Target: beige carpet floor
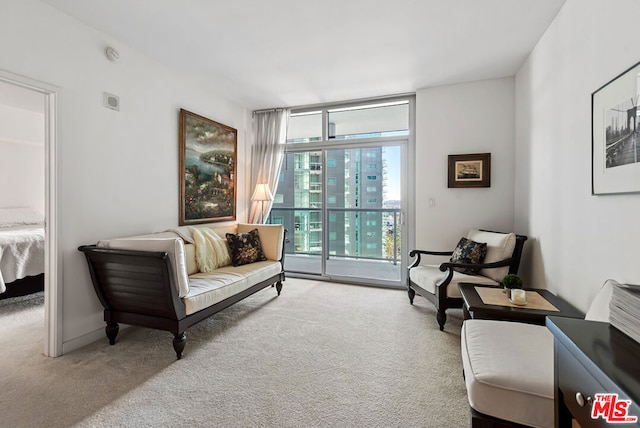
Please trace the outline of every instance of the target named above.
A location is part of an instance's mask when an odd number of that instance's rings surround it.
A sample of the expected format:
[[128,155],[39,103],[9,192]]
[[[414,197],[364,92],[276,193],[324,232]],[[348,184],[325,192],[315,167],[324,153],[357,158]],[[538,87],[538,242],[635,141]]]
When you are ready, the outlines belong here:
[[438,331],[433,305],[418,296],[411,307],[405,291],[356,286],[289,278],[285,283],[281,297],[270,287],[189,329],[183,358],[176,361],[170,333],[134,327],[120,331],[116,345],[109,346],[106,338],[56,359],[43,357],[43,312],[41,296],[10,303],[0,302],[0,354],[3,358],[0,367],[0,427],[412,427],[469,427],[470,418],[463,378],[460,351],[461,310],[452,310],[444,332]]

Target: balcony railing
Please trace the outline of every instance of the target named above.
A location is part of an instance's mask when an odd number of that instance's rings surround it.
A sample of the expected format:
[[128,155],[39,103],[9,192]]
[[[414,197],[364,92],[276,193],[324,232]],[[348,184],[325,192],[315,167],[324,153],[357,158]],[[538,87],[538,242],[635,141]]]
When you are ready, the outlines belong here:
[[322,214],[322,210],[314,208],[288,208],[278,207],[272,209],[266,221],[271,224],[273,216],[283,220],[284,227],[290,231],[290,240],[285,247],[285,252],[289,254],[302,255],[321,255],[322,251],[315,246],[310,246],[310,235],[321,232],[324,240],[329,239],[326,253],[328,258],[340,258],[390,261],[396,264],[401,260],[400,225],[400,209],[392,208],[327,208],[327,216],[329,220],[326,232],[322,229],[322,224],[310,219],[312,213]]

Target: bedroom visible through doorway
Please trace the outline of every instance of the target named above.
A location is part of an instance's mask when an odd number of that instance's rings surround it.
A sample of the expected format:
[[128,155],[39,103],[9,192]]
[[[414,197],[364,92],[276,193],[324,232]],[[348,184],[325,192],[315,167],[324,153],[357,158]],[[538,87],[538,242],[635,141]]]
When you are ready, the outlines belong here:
[[[39,259],[37,264],[22,265],[22,261],[12,263],[12,272],[7,273],[8,280],[16,276],[18,289],[30,294],[34,285],[44,286],[44,316],[42,323],[44,330],[44,354],[49,357],[62,355],[60,302],[58,285],[59,277],[57,242],[56,157],[56,106],[59,89],[48,84],[0,70],[0,195],[0,207],[5,215],[1,220],[8,224],[17,223],[10,229],[20,229],[10,237],[21,245],[25,239],[29,246],[32,239],[38,239],[40,243],[37,254]],[[39,238],[32,238],[31,234],[21,235],[23,229],[40,229]],[[36,270],[44,277],[44,285],[41,280],[33,282],[31,278],[38,278]],[[25,279],[29,287],[22,289],[21,284]],[[8,187],[1,183],[9,183]]]
[[44,252],[45,234],[44,230],[45,192],[45,94],[12,83],[0,81],[0,196],[0,277],[0,300],[16,300],[35,293],[42,294],[44,287]]

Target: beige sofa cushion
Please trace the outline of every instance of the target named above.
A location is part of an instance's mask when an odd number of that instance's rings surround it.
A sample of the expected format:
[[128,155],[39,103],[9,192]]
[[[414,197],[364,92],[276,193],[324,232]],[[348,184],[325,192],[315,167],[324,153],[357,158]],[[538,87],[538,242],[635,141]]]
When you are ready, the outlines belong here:
[[262,248],[268,260],[279,261],[281,258],[283,246],[284,234],[284,229],[281,225],[271,224],[266,225],[248,224],[239,223],[237,229],[237,233],[246,233],[254,229],[258,229]]
[[465,321],[461,333],[461,351],[469,403],[472,408],[487,415],[533,427],[554,427],[554,390],[553,335],[546,327],[521,323],[490,320],[471,319]]
[[[516,237],[514,233],[505,234],[475,230],[470,230],[467,236],[467,238],[480,243],[487,243],[487,251],[483,263],[490,263],[499,261],[511,257],[514,251],[516,242]],[[481,269],[479,272],[480,275],[490,278],[499,283],[509,271],[509,266],[504,267],[489,269]]]
[[187,272],[187,267],[184,244],[182,239],[177,237],[156,238],[156,237],[139,237],[135,238],[123,238],[99,241],[97,244],[98,247],[118,249],[143,251],[162,252],[167,252],[171,263],[173,267],[174,281],[178,291],[179,297],[185,297],[189,292],[189,284]]
[[187,274],[190,275],[200,272],[199,271],[195,258],[195,244],[185,244],[185,261],[187,268]]
[[263,261],[235,267],[229,266],[220,268],[211,273],[197,273],[189,277],[189,281],[190,293],[182,300],[184,301],[187,315],[197,312],[236,294],[260,282],[277,275],[282,269],[280,262],[272,261]]
[[[433,265],[420,265],[409,269],[409,278],[416,284],[430,293],[435,294],[436,283],[446,276],[446,272],[441,272],[437,266]],[[478,275],[470,275],[454,271],[453,277],[450,283],[447,287],[447,297],[461,297],[458,285],[461,282],[465,282],[479,284],[498,285],[498,283],[489,278]]]

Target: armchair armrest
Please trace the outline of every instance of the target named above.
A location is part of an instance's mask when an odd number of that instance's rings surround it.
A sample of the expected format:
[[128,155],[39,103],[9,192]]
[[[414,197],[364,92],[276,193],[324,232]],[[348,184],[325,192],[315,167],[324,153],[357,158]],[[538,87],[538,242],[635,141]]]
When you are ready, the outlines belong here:
[[455,267],[464,268],[469,268],[478,270],[483,269],[488,269],[502,267],[511,265],[515,258],[511,257],[496,262],[488,263],[471,264],[465,263],[460,263],[446,262],[442,263],[439,267],[440,271],[444,272],[448,269],[457,268]]
[[451,251],[437,251],[423,250],[415,249],[409,252],[409,257],[416,257],[415,261],[407,268],[410,269],[420,264],[421,260],[421,254],[427,255],[444,256],[450,256],[454,253]]

